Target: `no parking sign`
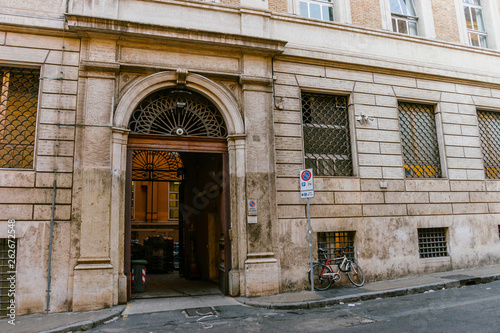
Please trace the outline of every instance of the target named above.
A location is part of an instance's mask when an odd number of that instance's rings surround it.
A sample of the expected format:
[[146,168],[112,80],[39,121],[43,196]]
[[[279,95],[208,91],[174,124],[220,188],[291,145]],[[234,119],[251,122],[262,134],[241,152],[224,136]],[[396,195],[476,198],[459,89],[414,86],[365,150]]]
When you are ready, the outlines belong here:
[[301,198],[310,198],[314,197],[314,191],[313,174],[313,170],[311,169],[303,169],[305,170],[300,170],[300,175],[299,179],[300,185]]

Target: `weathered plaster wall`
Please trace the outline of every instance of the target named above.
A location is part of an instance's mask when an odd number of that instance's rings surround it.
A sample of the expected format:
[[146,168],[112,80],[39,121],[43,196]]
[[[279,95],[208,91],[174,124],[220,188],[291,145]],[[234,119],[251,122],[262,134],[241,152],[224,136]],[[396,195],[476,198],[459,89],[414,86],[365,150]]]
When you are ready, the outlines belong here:
[[18,238],[17,259],[18,314],[44,311],[46,307],[47,272],[49,251],[49,233],[54,179],[58,180],[55,201],[55,219],[53,241],[51,311],[71,311],[71,264],[74,260],[74,256],[71,252],[74,242],[70,229],[73,199],[71,193],[73,178],[74,125],[75,119],[80,40],[68,36],[64,38],[19,33],[14,30],[3,30],[0,48],[1,60],[9,66],[24,65],[40,68],[41,74],[37,120],[36,147],[34,170],[14,170],[4,169],[0,171],[0,227],[5,228],[7,219],[16,219],[16,234]]
[[[477,109],[497,109],[500,104],[500,91],[498,86],[485,86],[482,82],[467,83],[451,79],[439,82],[424,76],[381,73],[335,67],[278,61],[274,64],[276,79],[276,96],[283,99],[283,110],[275,109],[275,130],[276,134],[278,222],[280,226],[282,283],[281,290],[294,290],[301,284],[306,287],[305,273],[308,266],[308,246],[305,201],[299,198],[298,174],[303,165],[302,123],[300,97],[301,90],[348,95],[351,103],[350,116],[354,131],[351,135],[354,153],[355,177],[315,177],[316,197],[310,200],[313,232],[342,231],[356,231],[356,245],[358,259],[369,280],[385,279],[434,271],[495,264],[499,262],[498,220],[499,181],[485,180],[476,114]],[[401,148],[397,104],[399,100],[434,104],[441,118],[437,123],[443,163],[444,179],[405,179]],[[448,227],[449,257],[433,259],[419,259],[418,251],[417,228]],[[362,112],[375,120],[366,124],[357,123],[352,117]],[[387,182],[387,189],[381,188],[380,181]],[[301,264],[303,275],[299,273]]]

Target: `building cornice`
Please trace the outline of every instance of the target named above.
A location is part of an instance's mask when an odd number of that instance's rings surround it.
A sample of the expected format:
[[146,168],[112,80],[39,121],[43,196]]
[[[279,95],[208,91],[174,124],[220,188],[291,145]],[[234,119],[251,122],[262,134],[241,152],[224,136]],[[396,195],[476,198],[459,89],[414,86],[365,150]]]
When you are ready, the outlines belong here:
[[67,14],[68,30],[84,37],[95,37],[121,39],[125,38],[130,39],[136,38],[141,39],[142,38],[194,43],[243,50],[247,53],[255,53],[273,55],[282,53],[285,49],[286,41],[273,39],[207,31],[185,28],[173,27],[139,23],[119,20]]

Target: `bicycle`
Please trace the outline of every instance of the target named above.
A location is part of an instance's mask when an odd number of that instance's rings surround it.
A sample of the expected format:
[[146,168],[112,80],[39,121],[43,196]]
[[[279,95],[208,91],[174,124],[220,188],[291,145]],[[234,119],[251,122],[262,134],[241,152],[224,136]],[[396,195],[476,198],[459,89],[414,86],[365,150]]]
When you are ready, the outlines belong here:
[[[325,249],[321,248],[318,249],[323,255],[326,261],[317,263],[312,266],[314,283],[314,289],[320,291],[327,290],[333,283],[341,280],[340,272],[345,273],[352,284],[357,287],[360,287],[364,285],[365,279],[364,273],[357,263],[350,259],[348,259],[344,252],[343,256],[331,259],[327,258]],[[332,262],[338,266],[336,273],[331,264]],[[308,274],[309,281],[311,284],[311,269],[309,269]]]

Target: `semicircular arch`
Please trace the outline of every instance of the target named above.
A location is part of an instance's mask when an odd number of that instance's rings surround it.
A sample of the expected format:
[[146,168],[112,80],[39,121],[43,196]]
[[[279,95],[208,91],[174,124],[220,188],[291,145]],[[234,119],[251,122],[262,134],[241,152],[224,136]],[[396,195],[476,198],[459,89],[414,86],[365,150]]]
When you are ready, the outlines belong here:
[[[184,87],[183,88],[199,93],[206,97],[217,107],[223,118],[229,135],[244,134],[244,126],[243,121],[238,109],[238,105],[232,96],[219,85],[213,81],[200,75],[188,73]],[[156,73],[143,78],[134,84],[123,96],[119,102],[114,117],[113,126],[120,128],[128,128],[130,118],[137,105],[144,99],[151,94],[161,89],[177,87],[177,76],[176,72],[170,71]]]

